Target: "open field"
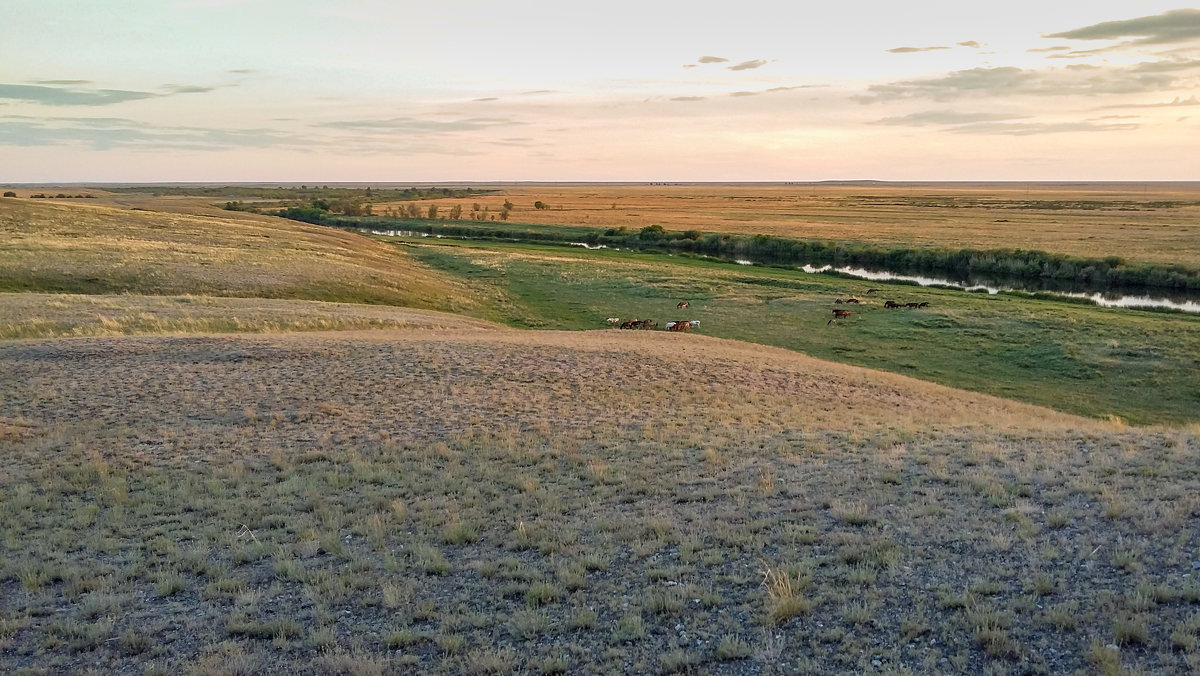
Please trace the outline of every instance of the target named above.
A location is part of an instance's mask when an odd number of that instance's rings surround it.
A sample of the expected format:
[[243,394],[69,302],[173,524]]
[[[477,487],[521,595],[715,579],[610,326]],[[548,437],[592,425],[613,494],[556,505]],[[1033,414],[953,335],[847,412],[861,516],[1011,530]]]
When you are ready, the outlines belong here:
[[1200,440],[1191,429],[1131,429],[750,344],[659,332],[412,331],[245,337],[84,338],[0,343],[0,452],[0,669],[67,673],[399,673],[416,668],[437,673],[827,673],[833,671],[947,673],[1182,672],[1200,670]]
[[[656,319],[660,326],[673,319],[701,320],[700,333],[787,348],[823,358],[901,373],[936,382],[1017,399],[1095,417],[1116,415],[1136,423],[1196,421],[1200,404],[1200,317],[1182,314],[1123,310],[1013,295],[988,295],[832,277],[779,269],[713,263],[691,258],[570,248],[468,243],[415,239],[403,244],[412,256],[471,285],[479,296],[496,299],[482,307],[480,317],[525,328],[602,328],[607,317]],[[886,300],[931,303],[926,308],[890,310],[883,307]],[[855,314],[828,326],[834,308],[849,309]],[[864,301],[851,307],[833,301],[854,296]],[[682,299],[692,304],[685,312],[674,309]]]
[[5,320],[0,325],[0,339],[136,335],[175,335],[209,333],[258,333],[343,330],[433,328],[471,330],[489,328],[488,323],[460,315],[389,306],[295,300],[198,296],[86,295],[74,294],[0,293],[0,312]]
[[[1084,184],[1067,186],[1048,184],[875,184],[860,185],[815,184],[783,186],[693,185],[643,186],[503,186],[501,195],[435,201],[444,213],[457,203],[469,214],[476,203],[495,216],[506,199],[515,204],[508,220],[519,223],[559,224],[638,229],[655,223],[669,230],[693,230],[863,242],[882,246],[991,249],[1023,248],[1087,258],[1120,257],[1130,261],[1200,265],[1200,184],[1150,184]],[[537,200],[548,208],[534,209]],[[382,213],[387,204],[377,206],[376,213]]]
[[270,217],[209,209],[194,213],[195,205],[181,206],[179,211],[149,211],[93,205],[89,199],[73,202],[0,198],[0,290],[102,294],[197,295],[300,299],[400,305],[454,311],[472,307],[478,301],[464,294],[454,283],[406,259],[403,252],[368,239],[327,228],[307,226]]

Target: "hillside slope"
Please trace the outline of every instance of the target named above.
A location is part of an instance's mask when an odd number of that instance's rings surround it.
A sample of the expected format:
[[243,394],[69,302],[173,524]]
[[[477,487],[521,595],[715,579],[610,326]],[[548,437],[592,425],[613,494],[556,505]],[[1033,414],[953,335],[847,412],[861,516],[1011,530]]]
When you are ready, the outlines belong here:
[[90,338],[0,343],[0,543],[0,670],[225,672],[364,673],[810,673],[855,672],[987,673],[1131,670],[1182,673],[1199,668],[1200,446],[1194,431],[1129,429],[747,343],[661,332],[412,330],[217,337]]
[[177,213],[12,198],[0,201],[0,290],[99,294],[200,295],[301,299],[400,305],[450,311],[470,309],[479,302],[449,278],[414,261],[396,248],[345,232],[269,217],[235,212]]

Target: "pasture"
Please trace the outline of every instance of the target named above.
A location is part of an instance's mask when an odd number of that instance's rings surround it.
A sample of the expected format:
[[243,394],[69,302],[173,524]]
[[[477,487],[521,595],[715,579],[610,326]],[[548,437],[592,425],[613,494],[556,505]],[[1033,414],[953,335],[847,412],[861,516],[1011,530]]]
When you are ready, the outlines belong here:
[[[704,320],[697,330],[704,334],[787,348],[826,359],[905,374],[961,388],[990,393],[1094,417],[1116,416],[1135,423],[1195,421],[1200,407],[1200,317],[1176,313],[1119,310],[1018,295],[989,295],[808,274],[775,268],[741,266],[663,255],[516,245],[468,243],[414,239],[400,245],[415,258],[459,279],[493,301],[479,316],[521,328],[604,329],[606,317],[670,320]],[[838,298],[862,298],[852,315],[827,326]],[[887,300],[930,303],[926,308],[892,310],[883,307]],[[675,307],[683,298],[691,302],[686,311]]]
[[[1113,310],[1019,295],[986,296],[653,254],[444,240],[375,238],[205,205],[195,198],[119,194],[78,201],[0,199],[0,672],[168,674],[616,673],[1180,673],[1200,670],[1200,425],[1196,418],[1200,318],[1172,313]],[[614,329],[634,317],[657,321],[656,331]],[[671,321],[689,321],[687,333],[663,330]],[[889,310],[886,300],[928,306]]]

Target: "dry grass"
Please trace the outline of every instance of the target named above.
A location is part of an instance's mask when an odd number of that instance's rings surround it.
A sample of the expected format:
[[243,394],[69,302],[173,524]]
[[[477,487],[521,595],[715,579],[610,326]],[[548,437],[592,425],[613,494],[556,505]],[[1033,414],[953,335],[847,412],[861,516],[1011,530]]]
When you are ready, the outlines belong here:
[[[516,205],[508,220],[515,222],[641,228],[655,223],[669,229],[860,241],[892,246],[967,248],[1023,248],[1084,257],[1118,255],[1132,261],[1200,264],[1200,186],[1193,184],[1081,184],[1068,186],[1041,184],[973,184],[849,186],[825,185],[767,186],[705,185],[651,186],[505,186],[503,194],[433,201],[445,212],[457,202],[468,215],[476,202],[495,215],[506,199]],[[534,210],[535,200],[551,205],[549,209]]]
[[[1072,672],[1100,664],[1148,672],[1183,672],[1195,663],[1197,588],[1191,568],[1200,555],[1200,446],[1193,430],[1125,428],[744,343],[664,333],[414,330],[234,337],[78,338],[0,344],[0,670],[250,673],[267,669],[303,673],[506,673],[518,670],[581,673],[704,670],[864,672],[880,668],[919,672]],[[1125,551],[1140,565],[1126,569],[1112,559]],[[1048,525],[1049,513],[1071,515],[1058,528]],[[1093,651],[1115,641],[1120,651]]]
[[84,295],[76,294],[0,293],[0,316],[5,317],[0,327],[0,339],[128,335],[170,335],[216,333],[268,333],[272,332],[431,328],[470,330],[495,329],[496,325],[459,315],[397,307],[296,300],[199,296]]
[[228,212],[170,213],[168,200],[156,201],[156,212],[86,204],[8,198],[0,201],[0,290],[88,293],[130,293],[152,295],[198,295],[282,298],[378,303],[457,311],[472,309],[479,303],[461,285],[418,264],[396,248],[346,232],[245,213]]

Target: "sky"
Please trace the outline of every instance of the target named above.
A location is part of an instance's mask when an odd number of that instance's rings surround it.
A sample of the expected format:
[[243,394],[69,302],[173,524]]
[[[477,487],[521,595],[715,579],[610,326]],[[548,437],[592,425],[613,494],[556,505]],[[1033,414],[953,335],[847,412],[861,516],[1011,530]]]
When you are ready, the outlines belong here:
[[596,3],[462,0],[5,0],[0,26],[0,182],[115,182],[808,181],[838,179],[917,180],[1200,180],[1200,9],[1159,1],[996,1],[678,2],[611,0]]

